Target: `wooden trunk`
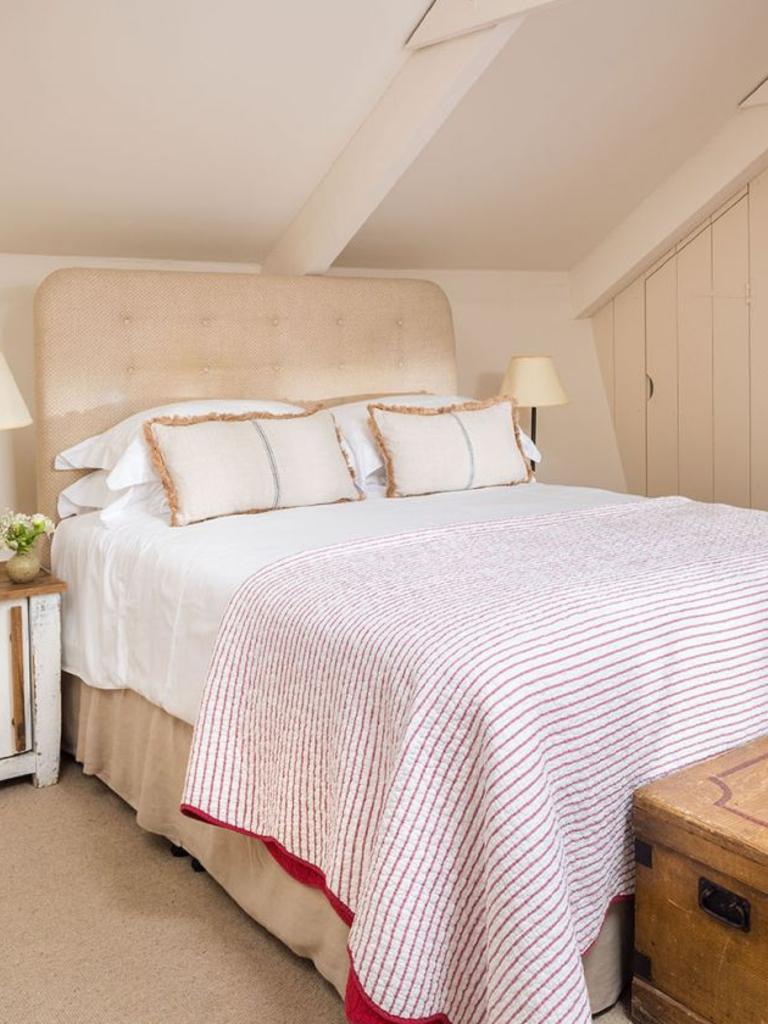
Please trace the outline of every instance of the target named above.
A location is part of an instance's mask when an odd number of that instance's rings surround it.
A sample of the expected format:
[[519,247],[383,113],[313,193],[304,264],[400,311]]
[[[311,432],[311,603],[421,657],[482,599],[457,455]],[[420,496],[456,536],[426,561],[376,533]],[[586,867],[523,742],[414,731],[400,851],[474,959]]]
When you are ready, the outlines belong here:
[[648,785],[635,793],[634,812],[637,863],[635,956],[631,1017],[639,1024],[768,1024],[768,741],[768,736]]

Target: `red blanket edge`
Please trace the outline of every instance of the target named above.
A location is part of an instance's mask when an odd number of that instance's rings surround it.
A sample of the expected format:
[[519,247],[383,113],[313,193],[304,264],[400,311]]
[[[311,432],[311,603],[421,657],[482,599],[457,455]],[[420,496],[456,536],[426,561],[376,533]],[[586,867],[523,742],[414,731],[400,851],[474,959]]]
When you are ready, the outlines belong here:
[[[203,811],[188,804],[180,804],[181,813],[188,817],[256,839],[263,843],[282,869],[299,882],[321,890],[339,917],[350,927],[354,919],[353,911],[328,887],[325,875],[321,869],[293,854],[273,837],[257,834],[217,819]],[[350,1024],[452,1024],[446,1015],[440,1014],[419,1018],[403,1018],[391,1015],[376,1005],[364,991],[355,970],[349,949],[350,967],[345,996],[345,1014]],[[610,901],[609,907],[615,903],[634,898],[629,894],[619,894]]]

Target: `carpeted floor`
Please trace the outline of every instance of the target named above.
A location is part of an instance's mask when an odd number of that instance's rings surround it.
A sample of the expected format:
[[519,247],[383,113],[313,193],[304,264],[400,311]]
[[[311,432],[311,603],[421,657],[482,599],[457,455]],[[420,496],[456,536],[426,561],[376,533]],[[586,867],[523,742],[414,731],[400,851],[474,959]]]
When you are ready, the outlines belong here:
[[139,829],[129,808],[96,779],[85,777],[78,766],[68,760],[58,786],[36,791],[26,779],[0,784],[0,1024],[305,1024],[340,1024],[345,1020],[340,999],[308,962],[300,960],[245,915],[207,875],[192,872],[189,859],[173,859],[166,842]]
[[[26,779],[0,784],[0,1024],[340,1024],[345,1020],[340,999],[308,963],[295,957],[241,911],[207,875],[193,873],[188,859],[172,859],[166,842],[137,828],[131,810],[98,781],[84,776],[78,766],[67,760],[58,786],[36,791]],[[600,1017],[601,1024],[620,1024],[628,1019],[620,1007]]]

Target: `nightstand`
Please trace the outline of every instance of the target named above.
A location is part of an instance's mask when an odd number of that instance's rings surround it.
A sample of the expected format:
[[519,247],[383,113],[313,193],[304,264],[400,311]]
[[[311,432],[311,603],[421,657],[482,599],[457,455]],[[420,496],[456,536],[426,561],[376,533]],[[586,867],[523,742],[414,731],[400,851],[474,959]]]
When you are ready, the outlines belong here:
[[63,582],[44,572],[30,584],[14,584],[8,579],[4,567],[0,567],[0,780],[32,774],[34,784],[39,787],[57,783],[59,771],[61,727],[61,664],[60,617],[61,595],[67,587]]

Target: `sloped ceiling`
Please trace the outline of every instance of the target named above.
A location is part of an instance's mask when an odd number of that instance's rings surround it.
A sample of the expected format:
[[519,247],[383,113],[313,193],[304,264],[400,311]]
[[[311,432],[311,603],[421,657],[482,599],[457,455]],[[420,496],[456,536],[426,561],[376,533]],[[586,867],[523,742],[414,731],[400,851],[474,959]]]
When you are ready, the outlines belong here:
[[569,269],[639,202],[735,114],[740,100],[768,72],[768,2],[764,0],[569,0],[531,15],[501,54],[343,252],[338,264],[358,267]]
[[0,5],[0,251],[258,261],[289,222],[403,61],[402,45],[426,9],[426,0],[317,0],[4,0]]
[[[0,0],[0,251],[259,262],[289,224],[406,58],[402,45],[429,5],[425,0]],[[563,0],[533,13],[342,254],[339,264],[366,267],[568,269],[596,244],[613,225],[734,114],[739,100],[767,73],[768,0]]]

